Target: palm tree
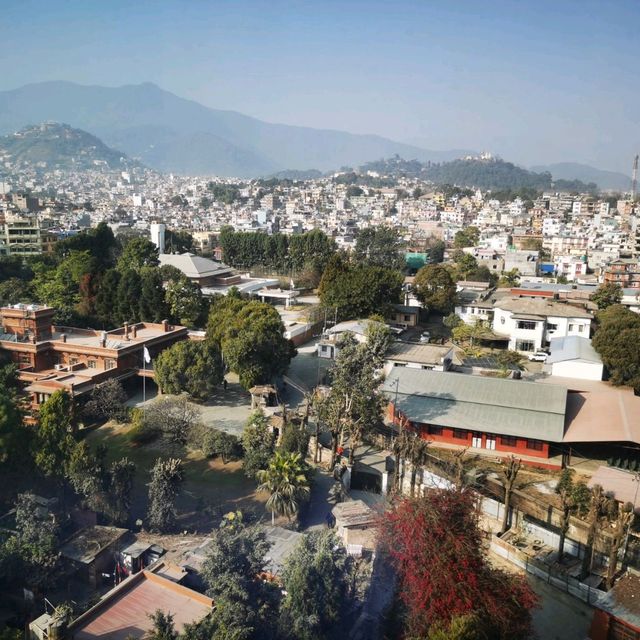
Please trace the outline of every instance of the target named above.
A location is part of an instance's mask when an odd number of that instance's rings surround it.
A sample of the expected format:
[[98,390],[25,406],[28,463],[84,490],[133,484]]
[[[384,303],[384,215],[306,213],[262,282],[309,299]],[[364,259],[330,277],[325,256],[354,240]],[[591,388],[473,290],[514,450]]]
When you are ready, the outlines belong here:
[[306,464],[299,453],[281,452],[277,451],[266,469],[258,472],[259,485],[257,490],[269,492],[270,496],[265,504],[272,514],[272,526],[275,521],[275,515],[284,515],[290,518],[297,513],[302,502],[309,494],[309,484]]

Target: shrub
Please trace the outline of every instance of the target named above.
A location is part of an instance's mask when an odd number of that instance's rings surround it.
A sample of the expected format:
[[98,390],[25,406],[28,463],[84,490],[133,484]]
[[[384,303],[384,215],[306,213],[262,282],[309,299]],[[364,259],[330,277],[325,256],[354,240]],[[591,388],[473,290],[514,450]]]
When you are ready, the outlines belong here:
[[157,439],[160,435],[160,430],[150,424],[145,420],[143,411],[137,407],[131,410],[131,425],[132,425],[127,434],[127,438],[134,444],[138,445],[147,444]]
[[210,429],[205,433],[202,443],[202,451],[204,455],[211,458],[220,456],[225,464],[229,461],[240,458],[242,451],[240,443],[237,437],[223,431],[215,429]]

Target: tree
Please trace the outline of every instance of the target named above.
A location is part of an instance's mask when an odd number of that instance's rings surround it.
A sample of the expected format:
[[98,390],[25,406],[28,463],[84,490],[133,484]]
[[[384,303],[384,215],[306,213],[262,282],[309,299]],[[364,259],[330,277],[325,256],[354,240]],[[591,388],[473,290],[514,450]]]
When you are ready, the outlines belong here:
[[389,327],[382,322],[372,320],[367,325],[365,329],[366,345],[366,351],[370,354],[372,367],[379,368],[383,366],[387,351],[392,341],[392,335]]
[[449,623],[437,623],[431,626],[426,640],[490,640],[486,633],[482,622],[477,615],[472,613],[453,617]]
[[39,423],[36,441],[36,447],[35,460],[37,465],[46,476],[62,477],[65,471],[65,467],[76,445],[75,441],[71,433],[72,429],[73,401],[66,391],[59,390],[55,392],[41,405],[39,413]]
[[206,342],[210,345],[214,345],[222,351],[227,367],[238,374],[242,386],[247,389],[257,384],[270,383],[275,376],[281,375],[287,370],[291,357],[296,354],[291,342],[283,337],[284,327],[279,314],[273,306],[264,303],[226,296],[215,301],[211,307],[207,327]]
[[472,348],[477,341],[491,335],[490,329],[483,324],[482,321],[476,320],[473,324],[461,323],[452,330],[452,338],[455,343],[460,344],[468,343]]
[[382,267],[363,264],[350,264],[336,254],[330,260],[322,276],[318,291],[323,306],[337,309],[337,314],[340,319],[366,318],[374,314],[386,315],[392,308],[392,304],[400,302],[403,280],[403,276],[399,271]]
[[306,640],[319,640],[341,636],[339,628],[343,613],[349,604],[348,593],[348,585],[351,568],[350,559],[332,531],[312,531],[304,537],[286,560],[282,576],[283,584],[286,594],[281,606],[280,629],[284,637]]
[[[25,458],[25,454],[28,449],[31,432],[24,428],[23,417],[19,402],[15,393],[7,382],[13,378],[5,375],[0,381],[0,466],[15,466]],[[0,371],[9,371],[6,364]],[[12,377],[15,378],[15,372]]]
[[626,384],[640,390],[640,350],[636,347],[640,342],[640,316],[621,305],[614,304],[598,312],[597,316],[598,326],[592,341],[594,347],[601,357],[610,374],[610,380],[615,385]]
[[590,498],[589,507],[586,519],[589,525],[586,544],[581,566],[581,578],[586,578],[590,573],[592,568],[594,547],[597,536],[602,526],[610,507],[610,500],[605,494],[601,486],[597,484],[592,487]]
[[591,295],[591,299],[597,306],[600,311],[614,305],[619,305],[621,302],[623,294],[622,288],[617,283],[605,282],[597,288],[595,292]]
[[304,422],[296,419],[291,419],[285,414],[279,448],[284,453],[299,453],[304,460],[308,451],[309,441],[309,436]]
[[122,420],[126,415],[126,407],[127,395],[121,383],[115,379],[110,379],[98,385],[91,391],[90,398],[84,408],[85,412],[89,415],[102,417],[108,420]]
[[140,271],[140,287],[139,316],[142,321],[158,323],[168,317],[169,311],[167,303],[165,301],[165,292],[161,269],[154,267],[142,267]]
[[478,268],[478,263],[475,257],[471,254],[460,251],[460,255],[456,257],[456,266],[460,275],[460,279],[467,280],[470,276],[472,274],[476,272]]
[[437,311],[444,314],[449,313],[454,306],[456,290],[456,286],[448,270],[443,265],[433,264],[421,268],[417,273],[414,280],[414,287],[416,296],[429,310]]
[[242,445],[244,450],[243,465],[243,472],[250,478],[255,478],[260,470],[266,469],[275,451],[275,446],[274,437],[269,428],[268,423],[268,419],[259,411],[255,411],[251,415],[244,428],[242,436]]
[[175,318],[183,325],[190,327],[195,326],[202,313],[202,293],[200,287],[185,276],[181,275],[181,277],[169,281],[166,288],[165,296],[171,315]]
[[179,636],[175,629],[173,615],[170,613],[166,613],[159,609],[149,616],[153,624],[153,628],[145,637],[149,640],[178,640]]
[[174,394],[186,393],[199,400],[204,400],[210,397],[223,379],[223,365],[219,347],[215,343],[185,340],[177,343],[161,352],[157,357],[154,364],[155,380],[163,393]]
[[350,463],[353,459],[362,434],[372,429],[380,422],[383,410],[384,401],[378,390],[381,381],[377,375],[376,359],[365,344],[358,344],[352,334],[346,334],[339,343],[339,351],[330,373],[331,385],[328,393],[317,401],[318,418],[329,430],[332,442],[331,446],[332,452],[330,467],[334,466],[338,444],[347,432],[350,437]]
[[200,419],[200,411],[184,396],[177,397],[161,397],[151,404],[145,414],[145,422],[153,428],[159,430],[169,442],[181,445],[186,444],[193,429]]
[[81,496],[88,507],[97,511],[103,511],[105,499],[104,490],[106,472],[103,465],[103,456],[93,454],[85,440],[76,444],[71,453],[66,465],[66,476],[76,493]]
[[503,535],[509,527],[511,500],[512,494],[521,466],[521,460],[511,455],[503,468],[501,469],[502,481],[504,489],[504,508],[503,519],[501,527],[500,535]]
[[116,311],[117,305],[117,297],[119,288],[120,276],[120,272],[115,269],[110,269],[98,275],[98,281],[96,295],[94,302],[94,309],[96,317],[101,324],[103,328],[113,328],[117,323],[119,317]]
[[449,627],[454,619],[467,615],[475,615],[488,637],[497,640],[512,640],[528,637],[531,631],[531,611],[537,600],[523,576],[513,575],[492,567],[484,555],[474,495],[470,491],[432,489],[424,497],[397,501],[396,505],[384,514],[381,534],[384,547],[395,567],[399,581],[398,591],[407,610],[405,634],[409,637],[427,637],[431,628],[440,626]]
[[362,229],[356,234],[356,244],[354,249],[355,259],[359,262],[369,265],[401,271],[405,265],[404,253],[405,244],[398,229],[393,227],[381,226]]
[[10,567],[2,567],[5,579],[19,579],[21,584],[25,584],[31,588],[39,588],[51,582],[52,575],[58,558],[56,551],[57,545],[57,527],[52,517],[47,512],[43,515],[41,507],[34,494],[29,493],[18,494],[15,511],[16,535],[11,537],[7,541],[0,549],[0,555],[6,554],[6,560]]
[[149,505],[147,515],[151,529],[164,533],[170,531],[174,525],[177,515],[175,501],[184,480],[184,473],[181,460],[172,458],[164,460],[158,458],[151,472],[151,481],[149,487]]
[[126,523],[129,517],[131,506],[131,498],[136,467],[134,463],[129,460],[125,457],[118,461],[114,461],[109,470],[109,479],[107,491],[107,513],[116,524],[122,524]]
[[615,508],[612,514],[610,523],[611,537],[608,564],[606,583],[607,589],[612,589],[616,576],[618,564],[618,555],[624,539],[628,534],[635,516],[633,503],[627,502],[623,506],[614,501]]
[[240,512],[226,515],[220,527],[212,533],[207,555],[202,567],[201,575],[207,587],[207,594],[215,600],[216,608],[205,625],[207,633],[202,640],[213,638],[217,640],[260,638],[268,638],[275,626],[273,618],[275,613],[274,590],[272,584],[255,578],[262,572],[270,545],[267,541],[264,529],[254,526],[244,526]]
[[458,327],[463,322],[459,316],[453,312],[450,312],[443,320],[443,325],[452,330]]
[[[164,251],[170,253],[178,253],[178,254],[192,251],[194,247],[194,238],[187,230],[177,230],[167,229],[165,235],[165,244]],[[208,208],[212,202],[207,198],[201,198],[200,205],[204,208]]]
[[131,239],[125,244],[117,264],[118,270],[122,272],[133,270],[139,273],[143,267],[147,266],[156,267],[159,263],[159,251],[155,244],[146,238],[142,237],[137,237]]
[[208,429],[203,437],[202,450],[205,456],[210,457],[220,456],[225,464],[229,461],[240,456],[241,452],[240,444],[237,437],[224,431],[215,429]]
[[142,294],[141,283],[141,279],[139,273],[132,268],[122,272],[118,282],[118,287],[116,291],[115,307],[111,311],[112,322],[120,325],[126,322],[138,322],[140,319],[140,302]]
[[502,274],[499,279],[498,283],[498,287],[504,288],[508,288],[516,286],[518,284],[520,277],[519,271],[515,268],[509,271]]
[[470,225],[469,227],[462,229],[455,234],[453,244],[455,248],[461,248],[477,246],[479,240],[480,232],[478,228]]
[[590,493],[586,485],[581,482],[575,482],[573,478],[574,473],[573,469],[565,468],[562,472],[558,482],[556,486],[555,491],[559,498],[561,506],[561,513],[560,534],[558,548],[558,562],[562,563],[564,552],[564,546],[566,537],[569,527],[571,515],[575,513],[583,515],[587,512],[590,497]]
[[302,503],[309,495],[308,470],[306,464],[299,453],[283,453],[276,451],[267,468],[258,472],[257,476],[260,483],[257,490],[270,493],[266,505],[267,509],[272,512],[272,524],[274,524],[276,515],[285,516],[291,519],[299,510]]

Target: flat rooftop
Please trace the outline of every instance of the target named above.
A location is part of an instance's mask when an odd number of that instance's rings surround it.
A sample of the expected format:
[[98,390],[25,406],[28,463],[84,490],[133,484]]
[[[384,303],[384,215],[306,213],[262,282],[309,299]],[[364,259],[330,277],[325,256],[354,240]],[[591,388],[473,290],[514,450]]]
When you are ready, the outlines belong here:
[[209,598],[163,577],[143,570],[126,580],[110,592],[96,605],[81,616],[70,625],[69,630],[74,640],[125,640],[130,637],[142,638],[154,627],[149,616],[158,610],[172,614],[177,632],[181,632],[186,624],[197,622],[207,615],[213,607],[213,601]]

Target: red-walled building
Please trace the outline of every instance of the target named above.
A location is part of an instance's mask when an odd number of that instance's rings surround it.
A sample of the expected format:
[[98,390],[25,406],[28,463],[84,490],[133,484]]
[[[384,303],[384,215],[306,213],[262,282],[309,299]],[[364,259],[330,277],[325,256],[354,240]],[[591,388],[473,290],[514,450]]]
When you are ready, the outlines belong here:
[[540,466],[560,466],[557,462],[552,463],[548,460],[555,452],[555,446],[562,443],[565,430],[565,417],[567,402],[567,390],[560,386],[513,380],[395,367],[384,381],[383,390],[390,402],[390,418],[397,422],[406,421],[425,439],[434,442],[486,450],[505,455],[515,454],[540,459]]
[[22,304],[0,308],[0,353],[6,354],[18,366],[20,379],[26,386],[26,391],[30,396],[31,409],[36,410],[55,390],[64,389],[74,397],[88,392],[98,384],[110,378],[124,379],[136,375],[149,375],[152,371],[144,371],[143,356],[145,347],[151,358],[176,342],[190,337],[186,327],[170,325],[166,320],[161,323],[135,323],[109,332],[58,326],[53,324],[55,309],[46,306]]
[[628,574],[618,580],[612,589],[596,603],[589,636],[590,640],[640,640],[640,577]]

